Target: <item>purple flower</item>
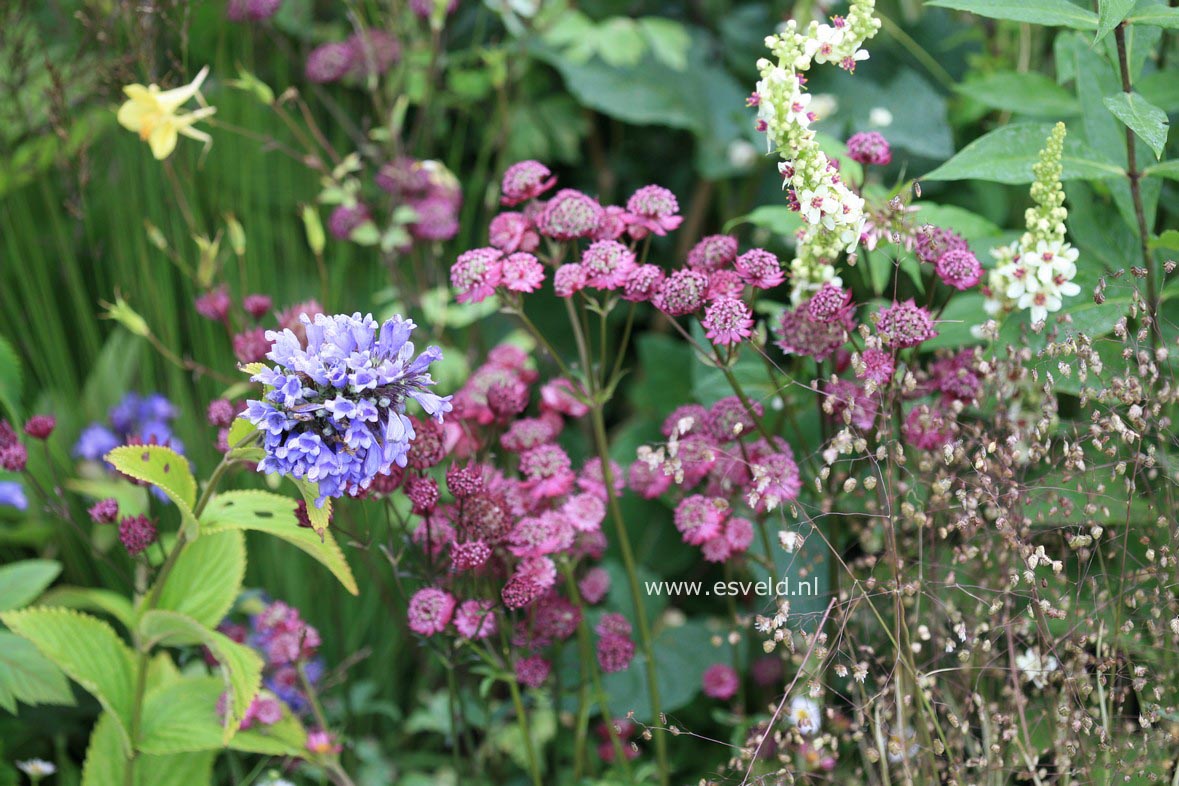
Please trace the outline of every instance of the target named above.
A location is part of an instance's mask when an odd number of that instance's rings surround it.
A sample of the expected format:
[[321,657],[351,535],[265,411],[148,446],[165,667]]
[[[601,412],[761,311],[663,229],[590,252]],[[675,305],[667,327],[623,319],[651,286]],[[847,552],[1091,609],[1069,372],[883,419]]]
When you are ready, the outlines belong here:
[[27,499],[20,484],[14,481],[0,481],[0,506],[12,507],[18,510],[23,511],[27,509]]
[[376,476],[388,473],[393,465],[404,467],[415,430],[406,412],[406,399],[412,399],[439,422],[451,408],[450,397],[440,397],[427,389],[434,384],[428,370],[431,363],[442,358],[438,347],[430,347],[415,358],[410,336],[416,324],[397,316],[378,326],[371,316],[351,315],[301,317],[306,334],[306,347],[290,329],[266,333],[274,345],[267,357],[277,364],[252,377],[268,387],[263,399],[249,401],[244,417],[264,432],[265,455],[258,470],[319,483],[318,506],[328,498],[369,487]]

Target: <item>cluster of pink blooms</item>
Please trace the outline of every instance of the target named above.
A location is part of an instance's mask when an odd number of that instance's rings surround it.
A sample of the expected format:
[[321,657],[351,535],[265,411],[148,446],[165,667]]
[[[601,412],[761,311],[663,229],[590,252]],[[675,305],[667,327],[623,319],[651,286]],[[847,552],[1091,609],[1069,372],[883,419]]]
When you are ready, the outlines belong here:
[[[593,564],[607,548],[602,526],[607,510],[607,493],[601,463],[595,458],[578,465],[558,442],[568,421],[585,416],[589,407],[573,382],[560,378],[541,384],[528,354],[509,344],[494,348],[453,398],[453,411],[443,426],[432,421],[417,422],[405,470],[396,468],[366,492],[369,496],[403,492],[411,504],[414,521],[413,540],[426,554],[424,564],[433,566],[426,585],[412,595],[407,612],[409,629],[422,636],[449,635],[475,641],[501,634],[510,638],[517,656],[513,664],[520,684],[537,687],[547,679],[552,668],[545,649],[574,635],[582,621],[582,608],[602,602],[610,588],[609,574]],[[625,670],[636,652],[629,623],[619,614],[605,614],[596,626],[598,662],[605,671]],[[559,575],[562,564],[575,572],[577,591],[568,590]],[[623,471],[612,465],[616,493],[621,491]],[[484,459],[492,451],[501,457],[495,465]]]
[[[317,629],[304,621],[298,610],[280,601],[268,603],[259,613],[250,616],[248,626],[224,620],[217,629],[236,643],[248,645],[261,655],[264,663],[263,688],[244,712],[241,728],[248,729],[254,726],[271,726],[281,721],[285,712],[304,713],[311,707],[299,671],[313,688],[323,677],[323,665],[316,653],[322,641]],[[227,692],[222,694],[218,703],[218,712],[223,715],[227,712],[230,696]],[[211,666],[217,662],[207,650],[204,657]]]
[[310,82],[321,83],[337,82],[346,78],[359,79],[384,73],[401,60],[401,43],[395,36],[385,31],[371,29],[351,34],[345,41],[321,44],[308,55],[305,66],[305,76]]
[[[679,227],[682,220],[676,196],[662,186],[646,185],[631,195],[624,206],[602,206],[596,199],[574,189],[562,189],[542,200],[557,184],[549,168],[537,161],[524,161],[509,167],[503,178],[501,203],[515,209],[496,216],[489,227],[489,246],[464,252],[452,266],[450,277],[459,302],[479,302],[497,293],[508,297],[540,290],[551,267],[554,294],[568,298],[581,291],[612,293],[629,302],[649,302],[671,317],[698,315],[709,339],[719,345],[733,345],[750,337],[754,322],[752,310],[744,296],[747,291],[775,288],[785,280],[780,263],[773,253],[755,248],[740,254],[736,238],[726,235],[706,236],[691,249],[684,267],[672,271],[639,260],[638,242],[652,235],[663,236]],[[543,237],[558,250],[543,261],[536,256]],[[571,242],[569,249],[557,245]]]
[[[235,357],[242,363],[262,362],[273,345],[265,336],[267,329],[275,329],[273,324],[263,324],[272,313],[272,297],[257,293],[247,295],[241,299],[241,312],[235,312],[234,303],[227,286],[223,284],[207,291],[195,299],[195,307],[198,314],[207,319],[222,324],[230,336]],[[305,313],[312,317],[323,312],[323,308],[314,299],[292,305],[277,312],[273,318],[280,330],[289,328],[304,338],[300,315]]]
[[[408,236],[398,248],[399,252],[408,250],[414,241],[430,242],[451,240],[459,230],[459,214],[463,201],[461,186],[453,174],[438,162],[402,156],[385,163],[374,176],[374,182],[395,207],[411,207],[414,217],[405,227]],[[373,222],[373,210],[363,200],[337,205],[329,217],[328,228],[332,236],[342,241],[350,239],[356,230]]]

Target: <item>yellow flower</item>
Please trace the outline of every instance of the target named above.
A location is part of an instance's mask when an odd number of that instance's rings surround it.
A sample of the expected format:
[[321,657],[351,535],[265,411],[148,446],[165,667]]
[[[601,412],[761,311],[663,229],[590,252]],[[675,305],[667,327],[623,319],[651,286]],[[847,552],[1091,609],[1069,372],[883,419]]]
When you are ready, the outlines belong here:
[[[153,155],[158,161],[167,158],[175,148],[179,134],[204,142],[207,148],[213,141],[208,134],[193,127],[196,122],[211,115],[216,111],[214,107],[205,106],[198,90],[207,76],[209,69],[205,66],[192,82],[182,87],[164,91],[154,84],[147,86],[136,84],[125,86],[124,91],[128,98],[118,110],[117,119],[122,126],[137,133],[141,139],[149,143]],[[195,96],[202,107],[192,112],[180,113],[179,109]]]

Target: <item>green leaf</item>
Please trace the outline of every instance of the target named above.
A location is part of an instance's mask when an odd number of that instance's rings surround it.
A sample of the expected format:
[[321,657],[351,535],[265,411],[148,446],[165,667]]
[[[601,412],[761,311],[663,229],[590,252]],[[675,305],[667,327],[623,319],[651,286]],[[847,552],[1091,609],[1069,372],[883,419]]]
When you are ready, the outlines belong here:
[[1142,174],[1145,176],[1159,177],[1179,180],[1179,160],[1172,160],[1153,165],[1143,170]]
[[230,741],[228,747],[234,750],[271,756],[286,756],[299,757],[306,756],[307,731],[300,720],[292,714],[284,703],[282,720],[269,726],[255,726],[245,730],[240,730]]
[[1138,0],[1098,0],[1098,27],[1093,44],[1098,43],[1123,21],[1134,6]]
[[40,652],[31,642],[7,631],[0,631],[0,707],[15,715],[18,701],[31,706],[45,704],[74,705],[74,697],[66,677],[60,669]]
[[122,473],[138,480],[150,483],[165,493],[178,507],[188,535],[195,538],[197,523],[192,511],[196,501],[196,482],[189,467],[188,460],[168,447],[155,445],[120,446],[108,453],[104,458]]
[[356,595],[359,591],[355,579],[343,554],[330,532],[324,531],[322,535],[308,528],[300,527],[295,516],[296,502],[289,498],[266,491],[232,491],[213,497],[201,518],[202,529],[207,533],[214,533],[230,529],[254,530],[271,534],[283,539],[310,555],[330,570],[351,594]]
[[1164,249],[1174,251],[1179,251],[1179,230],[1170,229],[1165,231],[1150,240],[1150,247],[1154,249]]
[[1075,97],[1048,77],[1038,72],[1022,73],[1011,71],[995,73],[957,85],[955,89],[958,93],[982,104],[988,108],[1028,115],[1052,118],[1075,116],[1080,113],[1080,106]]
[[1169,120],[1167,114],[1137,93],[1120,92],[1114,95],[1105,97],[1104,102],[1107,108],[1139,137],[1148,144],[1155,153],[1156,158],[1161,158],[1166,144],[1169,127]]
[[1152,6],[1147,8],[1140,9],[1131,14],[1127,19],[1128,23],[1147,25],[1168,29],[1179,29],[1179,7]]
[[594,35],[598,43],[596,49],[600,58],[611,66],[622,67],[634,66],[641,60],[646,51],[645,41],[634,20],[628,17],[617,16],[607,19],[598,26]]
[[[1015,124],[998,128],[971,142],[950,160],[922,178],[928,180],[959,180],[978,179],[1010,184],[1028,184],[1034,181],[1032,168],[1051,129],[1048,124]],[[1103,179],[1125,177],[1124,169],[1108,162],[1071,134],[1066,140],[1063,161],[1063,179]]]
[[938,7],[967,12],[984,17],[1051,26],[1067,27],[1082,30],[1095,30],[1099,24],[1097,15],[1066,0],[928,0],[926,7]]
[[[136,761],[134,785],[139,786],[208,786],[212,780],[212,769],[216,751],[203,752],[165,755],[140,754]],[[92,732],[82,773],[82,786],[121,786],[125,781],[126,759],[120,745],[117,725],[110,714],[104,712],[99,718]]]
[[38,605],[48,607],[63,607],[83,611],[105,613],[117,620],[129,630],[134,627],[134,612],[131,602],[124,596],[116,592],[104,589],[63,586],[50,590],[39,600]]
[[91,616],[60,608],[34,608],[0,614],[0,620],[15,633],[31,642],[41,653],[97,699],[102,706],[115,719],[124,750],[130,750],[129,730],[133,697],[134,669],[131,651],[110,625]]
[[331,519],[333,503],[331,498],[325,499],[322,506],[317,505],[317,499],[319,495],[318,484],[312,483],[302,479],[295,478],[293,481],[303,497],[309,519],[313,529],[321,536],[326,535]]
[[737,226],[747,223],[759,228],[764,229],[779,237],[788,238],[792,237],[795,231],[802,227],[803,222],[798,212],[791,209],[785,204],[779,205],[761,205],[747,215],[732,219],[724,226],[726,232]]
[[234,530],[203,534],[198,540],[187,542],[159,593],[157,608],[182,613],[209,627],[215,627],[222,621],[240,592],[246,569],[246,550],[243,533]]
[[0,612],[21,608],[27,605],[36,598],[54,581],[61,571],[61,563],[51,560],[34,559],[20,561],[0,567]]
[[656,59],[677,71],[682,71],[688,67],[687,55],[691,44],[691,37],[682,24],[666,17],[646,16],[638,20],[639,27]]
[[225,688],[222,680],[216,676],[200,677],[187,676],[149,691],[145,698],[138,747],[140,751],[152,754],[184,753],[208,750],[218,750],[224,746],[222,724],[217,712],[217,702]]
[[22,369],[18,354],[8,340],[0,335],[0,409],[5,410],[10,418],[18,419],[20,414],[19,405],[22,383]]
[[219,632],[209,629],[190,617],[173,611],[153,610],[144,614],[139,626],[139,633],[151,643],[169,646],[192,646],[201,645],[206,646],[221,665],[222,672],[232,697],[232,702],[222,730],[222,742],[227,743],[239,727],[244,713],[261,688],[262,659],[253,649],[235,642]]
[[969,241],[975,241],[1001,234],[1001,229],[989,220],[961,207],[950,205],[943,205],[923,201],[918,203],[918,210],[914,215],[917,225],[931,224],[935,226],[948,228],[956,231]]

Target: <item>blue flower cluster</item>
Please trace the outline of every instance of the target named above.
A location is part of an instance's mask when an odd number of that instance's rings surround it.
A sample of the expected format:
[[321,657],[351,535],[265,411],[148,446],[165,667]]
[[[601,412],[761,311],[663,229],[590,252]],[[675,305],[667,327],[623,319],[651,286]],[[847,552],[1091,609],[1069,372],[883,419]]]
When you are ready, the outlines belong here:
[[184,454],[184,446],[173,434],[170,422],[177,417],[177,409],[166,397],[157,393],[144,396],[134,393],[129,393],[108,412],[109,426],[99,422],[92,423],[83,430],[73,449],[74,456],[86,460],[99,461],[111,450],[124,444],[155,444],[167,446],[178,453]]
[[18,510],[23,511],[27,509],[28,503],[22,487],[20,483],[15,481],[0,481],[0,506],[12,507]]
[[426,413],[438,420],[451,409],[450,396],[442,397],[427,390],[434,383],[427,368],[442,355],[433,345],[416,357],[410,337],[416,324],[397,315],[379,325],[371,316],[300,316],[306,335],[306,347],[290,329],[265,333],[274,346],[266,356],[277,364],[256,374],[252,379],[268,387],[263,400],[250,400],[243,416],[264,432],[265,457],[259,464],[260,471],[303,479],[319,484],[318,506],[329,497],[339,497],[350,491],[367,488],[378,474],[388,473],[393,464],[404,466],[414,431],[406,412],[406,399],[414,399]]

